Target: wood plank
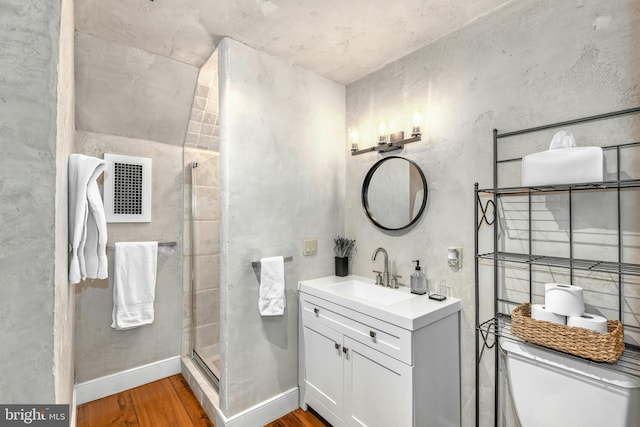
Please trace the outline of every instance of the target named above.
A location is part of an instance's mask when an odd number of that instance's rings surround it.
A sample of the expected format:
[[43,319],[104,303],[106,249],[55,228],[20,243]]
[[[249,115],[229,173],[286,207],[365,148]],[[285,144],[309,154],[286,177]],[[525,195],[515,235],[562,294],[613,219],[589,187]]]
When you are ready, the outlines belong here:
[[125,391],[94,401],[79,406],[77,412],[77,427],[88,427],[123,426],[140,427],[131,395],[129,391]]
[[133,402],[138,418],[139,423],[141,427],[174,427],[178,426],[183,427],[192,427],[194,426],[181,401],[171,383],[169,379],[165,378],[130,390]]
[[328,425],[323,422],[311,412],[306,412],[299,408],[294,411],[267,425],[264,427],[327,427]]
[[313,412],[309,411],[305,411],[298,407],[293,413],[300,421],[302,426],[307,427],[326,427],[330,425],[324,422],[316,416]]
[[293,413],[289,413],[278,419],[264,426],[265,427],[297,427],[301,426],[296,418]]
[[193,425],[201,427],[215,427],[213,423],[199,403],[196,397],[190,388],[187,382],[182,375],[178,374],[168,378],[169,379],[184,407],[193,423]]

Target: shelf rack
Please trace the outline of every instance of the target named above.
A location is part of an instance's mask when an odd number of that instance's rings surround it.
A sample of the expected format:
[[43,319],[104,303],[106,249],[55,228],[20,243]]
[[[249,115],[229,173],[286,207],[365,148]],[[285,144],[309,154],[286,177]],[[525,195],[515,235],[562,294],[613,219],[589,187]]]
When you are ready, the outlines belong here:
[[[510,333],[510,313],[505,311],[504,303],[513,307],[519,303],[501,297],[499,291],[499,270],[507,264],[523,264],[529,267],[529,303],[532,298],[532,272],[534,266],[541,266],[568,269],[569,279],[573,284],[575,270],[609,273],[617,277],[618,289],[618,318],[623,321],[623,285],[625,276],[640,276],[640,264],[622,262],[621,193],[622,189],[640,188],[640,179],[621,179],[621,149],[640,146],[640,141],[603,147],[605,151],[614,151],[617,172],[616,179],[603,182],[522,187],[498,187],[498,169],[501,164],[521,161],[522,157],[500,160],[498,150],[499,140],[542,131],[640,113],[640,107],[632,108],[514,131],[499,133],[497,129],[493,129],[493,187],[481,189],[475,183],[474,216],[475,272],[476,368],[476,427],[480,421],[480,386],[479,365],[484,351],[499,346],[500,339],[521,340]],[[613,191],[617,193],[617,262],[574,258],[573,239],[572,194],[585,191]],[[532,195],[568,194],[568,233],[569,257],[560,257],[533,253],[532,240]],[[514,253],[499,250],[498,227],[496,222],[500,197],[523,196],[528,199],[528,253]],[[493,264],[493,318],[484,321],[480,320],[480,285],[479,270],[482,259]],[[605,364],[608,368],[640,377],[640,348],[627,344],[622,357],[615,364]],[[479,233],[483,225],[493,228],[493,251],[480,253],[479,248]],[[494,391],[494,425],[498,427],[499,401],[500,394],[498,377],[500,369],[500,358],[495,356],[494,365],[495,384]],[[627,324],[623,323],[626,330],[640,331],[639,326]]]
[[490,252],[492,253],[477,254],[476,258],[491,260],[499,262],[508,262],[551,267],[555,267],[579,270],[621,274],[626,275],[633,275],[640,276],[640,265],[636,264],[582,259],[557,257],[542,255],[501,252]]
[[[490,349],[499,344],[497,338],[506,339],[517,342],[525,342],[511,332],[511,317],[499,313],[497,316],[486,321],[476,327],[483,341],[482,346],[483,349]],[[626,348],[618,361],[612,364],[606,364],[607,368],[628,375],[634,376],[640,378],[640,351],[633,348]],[[577,357],[578,356],[567,356],[578,359],[585,363],[602,366],[603,363]],[[552,353],[561,354],[566,357],[567,354],[549,348],[539,347],[545,351]]]

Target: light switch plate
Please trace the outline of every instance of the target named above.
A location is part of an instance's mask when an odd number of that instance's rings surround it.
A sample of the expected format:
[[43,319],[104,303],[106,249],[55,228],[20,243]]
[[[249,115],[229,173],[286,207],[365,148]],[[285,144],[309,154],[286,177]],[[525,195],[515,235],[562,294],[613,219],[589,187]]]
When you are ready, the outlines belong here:
[[304,239],[303,248],[303,255],[305,256],[316,255],[317,253],[317,239]]

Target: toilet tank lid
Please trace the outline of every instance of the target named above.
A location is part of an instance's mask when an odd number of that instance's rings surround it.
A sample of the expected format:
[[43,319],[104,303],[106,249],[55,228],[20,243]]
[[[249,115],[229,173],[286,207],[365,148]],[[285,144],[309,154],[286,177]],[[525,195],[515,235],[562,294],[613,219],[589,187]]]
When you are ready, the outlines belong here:
[[573,356],[567,355],[543,348],[529,343],[512,341],[507,339],[500,339],[500,347],[506,352],[507,358],[512,357],[516,357],[527,360],[531,363],[542,363],[557,368],[557,369],[567,371],[599,381],[604,382],[624,388],[640,388],[640,378],[635,376],[629,375],[603,364],[579,359]]

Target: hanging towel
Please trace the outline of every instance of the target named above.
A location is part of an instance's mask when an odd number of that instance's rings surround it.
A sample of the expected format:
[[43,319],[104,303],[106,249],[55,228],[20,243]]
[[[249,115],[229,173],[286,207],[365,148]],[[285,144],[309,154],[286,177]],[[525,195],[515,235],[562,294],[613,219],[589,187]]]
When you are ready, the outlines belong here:
[[272,316],[283,315],[286,304],[285,291],[284,268],[284,259],[281,255],[276,257],[261,258],[261,271],[258,307],[261,316]]
[[111,327],[117,330],[129,329],[152,323],[154,319],[154,308],[157,262],[158,242],[115,242],[114,261],[113,292],[114,302]]
[[70,154],[68,166],[69,191],[69,232],[70,250],[69,283],[75,284],[86,278],[95,279],[106,279],[108,274],[108,266],[106,253],[107,229],[104,208],[96,180],[105,169],[107,164],[104,160],[79,154]]

